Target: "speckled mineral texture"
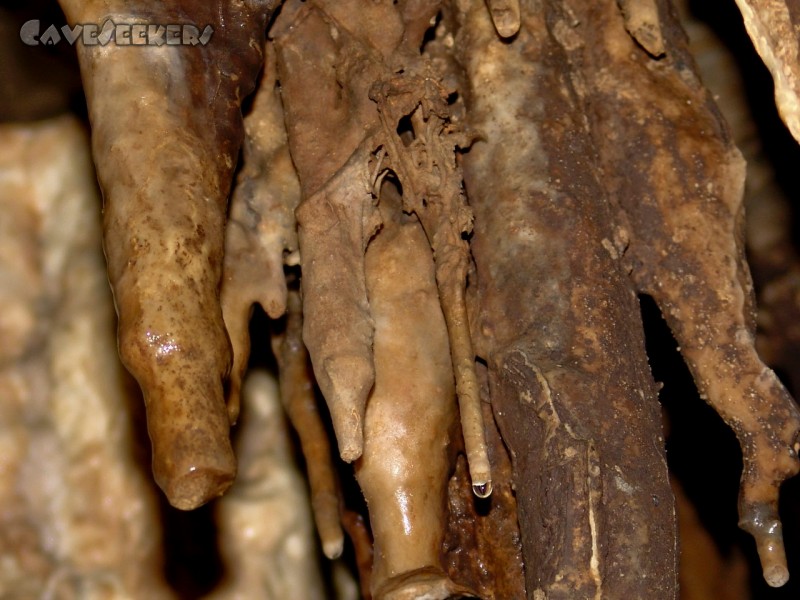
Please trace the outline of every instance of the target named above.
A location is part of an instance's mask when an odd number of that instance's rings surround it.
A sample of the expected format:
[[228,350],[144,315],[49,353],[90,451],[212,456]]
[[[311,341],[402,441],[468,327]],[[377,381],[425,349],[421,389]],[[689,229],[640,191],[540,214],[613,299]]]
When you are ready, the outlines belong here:
[[742,197],[746,167],[716,106],[698,78],[685,39],[670,6],[660,5],[656,26],[667,41],[668,53],[659,59],[640,49],[623,28],[614,1],[585,6],[574,14],[575,22],[592,23],[592,28],[563,27],[561,39],[569,55],[582,104],[598,147],[605,185],[617,210],[617,223],[630,242],[623,259],[638,290],[653,296],[670,326],[700,392],[737,434],[743,451],[744,464],[740,498],[740,525],[755,537],[766,580],[771,585],[781,585],[788,579],[778,512],[779,483],[798,472],[800,412],[774,373],[763,364],[754,349],[755,319],[752,285],[744,254]]
[[230,369],[231,351],[220,308],[219,293],[223,256],[223,232],[232,176],[243,134],[240,101],[253,90],[262,61],[265,24],[275,2],[197,2],[178,0],[155,4],[150,2],[72,2],[61,2],[70,23],[102,23],[109,17],[118,22],[192,23],[214,27],[213,43],[202,46],[77,46],[89,109],[95,163],[105,202],[104,221],[105,249],[119,317],[119,347],[124,364],[138,380],[145,395],[155,478],[173,505],[187,510],[223,493],[232,482],[236,467],[228,435],[229,419],[223,396],[223,381]]
[[564,4],[527,2],[522,5],[522,26],[511,44],[500,41],[482,7],[476,2],[461,14],[456,50],[468,77],[467,120],[480,137],[464,157],[465,186],[476,218],[473,244],[480,311],[474,324],[476,352],[488,362],[490,397],[500,430],[512,456],[528,598],[623,597],[675,598],[677,556],[674,508],[667,476],[656,391],[647,365],[635,293],[619,258],[624,247],[617,238],[605,189],[600,180],[593,141],[570,71],[567,53],[559,41],[561,28],[573,26]]

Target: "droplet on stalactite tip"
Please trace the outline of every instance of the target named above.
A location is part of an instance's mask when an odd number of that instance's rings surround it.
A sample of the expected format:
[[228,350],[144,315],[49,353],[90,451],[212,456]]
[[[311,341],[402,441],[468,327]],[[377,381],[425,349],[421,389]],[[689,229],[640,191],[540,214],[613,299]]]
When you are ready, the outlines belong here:
[[492,492],[492,483],[490,479],[484,483],[473,483],[472,488],[475,495],[480,498],[486,498],[490,496]]

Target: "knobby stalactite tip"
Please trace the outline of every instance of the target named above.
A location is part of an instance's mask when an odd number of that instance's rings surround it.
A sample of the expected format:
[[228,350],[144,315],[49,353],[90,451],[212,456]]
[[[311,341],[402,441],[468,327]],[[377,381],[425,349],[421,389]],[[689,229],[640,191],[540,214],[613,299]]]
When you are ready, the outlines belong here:
[[323,552],[326,557],[331,560],[334,560],[338,558],[342,555],[344,544],[344,540],[343,536],[339,536],[338,539],[326,540],[323,541]]
[[487,0],[487,2],[494,26],[499,36],[504,39],[510,38],[518,33],[521,25],[521,18],[520,13],[519,0]]
[[225,469],[196,469],[188,471],[182,476],[173,478],[163,489],[169,502],[173,507],[183,511],[191,511],[224,494],[231,486],[235,477],[235,470]]

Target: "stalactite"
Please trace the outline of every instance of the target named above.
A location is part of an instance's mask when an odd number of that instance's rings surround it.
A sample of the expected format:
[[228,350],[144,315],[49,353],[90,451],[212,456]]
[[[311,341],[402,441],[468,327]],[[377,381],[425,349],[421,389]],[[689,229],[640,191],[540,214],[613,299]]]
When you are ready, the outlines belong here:
[[[779,485],[798,471],[800,412],[783,385],[756,353],[756,310],[744,243],[744,161],[694,62],[669,0],[246,0],[60,1],[70,24],[189,22],[214,29],[207,45],[76,45],[86,96],[94,162],[103,201],[103,241],[118,318],[119,355],[143,391],[154,479],[174,507],[188,511],[231,491],[214,506],[224,573],[211,598],[350,598],[354,583],[338,561],[329,580],[316,559],[352,558],[364,597],[385,600],[412,598],[677,598],[678,528],[666,461],[657,386],[648,367],[637,294],[652,296],[678,342],[701,395],[737,434],[744,459],[739,506],[741,527],[753,535],[768,585],[783,586],[789,577],[778,511]],[[0,592],[101,597],[172,597],[159,569],[157,516],[132,448],[136,412],[125,402],[103,328],[111,306],[98,287],[98,227],[86,225],[94,192],[83,139],[72,119],[0,129],[0,333],[0,498]],[[797,1],[736,0],[757,50],[775,79],[777,107],[797,138]],[[367,504],[363,515],[350,499],[356,481]],[[768,318],[789,301],[774,288]],[[45,460],[60,466],[54,479],[36,471]],[[269,325],[250,329],[256,303]],[[17,185],[41,170],[44,185]],[[292,429],[302,461],[294,463]],[[272,362],[271,375],[251,368]]]

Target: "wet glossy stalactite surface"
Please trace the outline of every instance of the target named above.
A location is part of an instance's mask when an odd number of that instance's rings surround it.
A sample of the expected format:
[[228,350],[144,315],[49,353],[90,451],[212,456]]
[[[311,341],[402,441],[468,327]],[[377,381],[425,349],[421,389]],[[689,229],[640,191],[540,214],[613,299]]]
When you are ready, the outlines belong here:
[[[754,293],[744,254],[745,163],[711,95],[701,82],[672,4],[658,0],[490,0],[151,2],[62,2],[69,23],[190,21],[215,27],[214,41],[204,47],[76,47],[89,111],[94,162],[104,202],[104,245],[118,317],[120,357],[143,391],[155,480],[173,506],[188,511],[217,498],[215,512],[225,577],[213,598],[323,597],[327,593],[312,556],[315,537],[328,560],[353,552],[364,598],[677,598],[679,534],[665,456],[658,388],[649,369],[637,294],[649,295],[664,316],[702,397],[735,432],[744,455],[738,513],[741,527],[753,535],[767,583],[780,587],[788,578],[778,508],[778,487],[798,470],[800,412],[778,379],[756,354]],[[152,571],[160,552],[137,537],[154,517],[152,496],[136,476],[120,488],[138,507],[117,525],[143,558],[131,566],[109,555],[80,561],[80,544],[43,545],[37,552],[14,554],[7,580],[31,575],[32,587],[80,597],[153,597],[172,593]],[[797,123],[797,40],[789,35],[799,11],[796,2],[737,1],[756,48],[777,80],[777,107],[792,132]],[[24,448],[62,447],[58,396],[42,383],[64,376],[45,359],[67,351],[64,344],[23,356],[2,356],[3,410],[12,424],[25,422],[24,393],[37,396],[43,419],[61,435],[30,443],[21,424],[6,436],[26,465]],[[5,229],[16,245],[2,255],[10,315],[40,296],[56,303],[71,287],[42,290],[20,282],[47,279],[34,262],[14,265],[12,254],[35,252],[40,234],[27,214],[48,214],[48,200],[7,200]],[[45,503],[29,516],[12,484],[4,520],[36,542],[30,519],[53,522],[82,540],[77,521]],[[358,516],[343,497],[339,457],[360,486],[369,514]],[[130,471],[124,435],[116,452],[91,461],[90,474]],[[0,324],[23,348],[42,334],[10,318]],[[304,457],[309,499],[292,460],[284,413]],[[276,378],[248,369],[250,351],[274,354]],[[115,403],[119,388],[99,410],[124,429],[131,416]],[[336,595],[353,598],[353,579],[333,563]],[[252,305],[259,304],[272,323],[250,340]],[[74,451],[64,464],[81,472],[87,450]],[[24,483],[31,478],[11,460],[4,472]],[[49,133],[4,130],[9,142]],[[34,378],[42,389],[26,391],[17,382]],[[65,137],[82,143],[65,120]]]

